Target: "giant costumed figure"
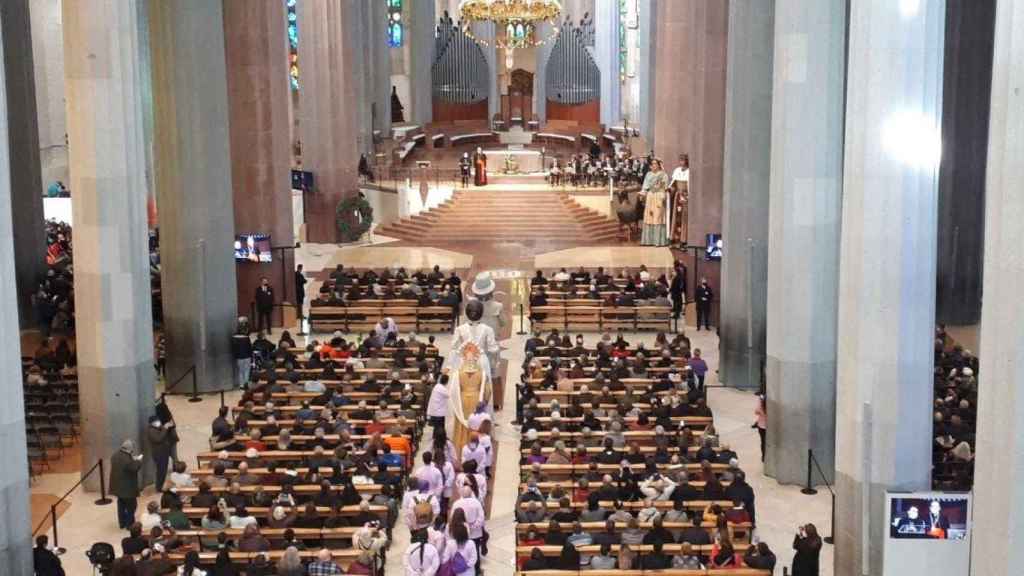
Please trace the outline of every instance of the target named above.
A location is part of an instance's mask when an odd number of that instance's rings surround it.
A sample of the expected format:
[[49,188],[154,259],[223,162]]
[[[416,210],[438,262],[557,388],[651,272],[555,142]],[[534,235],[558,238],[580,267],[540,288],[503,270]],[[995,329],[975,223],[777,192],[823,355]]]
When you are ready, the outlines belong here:
[[489,411],[493,401],[492,379],[499,360],[499,347],[492,328],[480,322],[484,312],[483,303],[478,300],[470,300],[466,306],[467,322],[458,326],[455,332],[449,357],[449,418],[446,418],[448,436],[455,444],[455,454],[461,454],[462,448],[469,440],[472,431],[469,424],[469,418],[483,402]]

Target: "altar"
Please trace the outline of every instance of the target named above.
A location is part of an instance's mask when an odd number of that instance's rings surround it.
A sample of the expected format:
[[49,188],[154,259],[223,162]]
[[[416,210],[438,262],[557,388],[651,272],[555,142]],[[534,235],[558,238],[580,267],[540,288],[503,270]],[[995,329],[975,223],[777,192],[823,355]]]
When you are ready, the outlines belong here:
[[504,173],[519,174],[526,174],[544,172],[541,152],[535,150],[519,149],[490,149],[484,151],[488,160],[488,172],[495,175]]

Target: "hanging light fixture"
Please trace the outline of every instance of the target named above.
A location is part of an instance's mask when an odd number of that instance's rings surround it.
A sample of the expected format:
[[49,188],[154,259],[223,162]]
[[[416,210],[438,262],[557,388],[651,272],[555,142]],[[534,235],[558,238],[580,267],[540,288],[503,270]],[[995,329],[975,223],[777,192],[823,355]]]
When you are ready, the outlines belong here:
[[[556,20],[563,10],[559,0],[462,0],[459,5],[459,14],[465,34],[484,45],[490,45],[487,41],[475,37],[472,31],[472,25],[478,23],[493,22],[497,29],[495,36],[494,45],[498,48],[510,50],[540,45],[557,35],[558,30]],[[551,34],[544,38],[537,38],[536,29],[541,22],[549,22],[552,26]]]

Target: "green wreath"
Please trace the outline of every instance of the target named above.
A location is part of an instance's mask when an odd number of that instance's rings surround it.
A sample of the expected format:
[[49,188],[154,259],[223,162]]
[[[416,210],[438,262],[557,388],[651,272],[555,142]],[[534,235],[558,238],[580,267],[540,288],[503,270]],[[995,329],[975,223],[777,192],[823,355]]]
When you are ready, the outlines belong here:
[[370,229],[373,219],[373,209],[367,200],[358,196],[354,196],[341,201],[336,208],[336,223],[339,239],[343,243],[353,242],[357,240]]

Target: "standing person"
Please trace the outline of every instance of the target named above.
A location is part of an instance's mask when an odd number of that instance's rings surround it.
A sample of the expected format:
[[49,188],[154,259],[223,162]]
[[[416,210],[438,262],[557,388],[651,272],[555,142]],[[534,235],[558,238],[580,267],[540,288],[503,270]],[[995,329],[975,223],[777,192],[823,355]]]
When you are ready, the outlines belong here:
[[248,331],[247,320],[243,317],[238,318],[238,326],[236,332],[232,337],[231,345],[232,353],[236,366],[236,385],[244,388],[249,381],[251,372],[253,352],[253,346]]
[[407,552],[405,565],[406,569],[406,576],[435,576],[440,565],[440,556],[437,549],[434,545],[427,541],[425,531],[423,535],[413,539],[413,543],[409,547]]
[[708,368],[706,361],[704,361],[701,355],[701,351],[699,348],[695,348],[689,361],[688,365],[692,370],[697,379],[698,384],[698,388],[703,394],[705,378]]
[[432,388],[428,403],[427,412],[428,421],[433,428],[438,429],[445,429],[445,418],[447,414],[449,399],[449,393],[447,387],[448,379],[448,375],[444,374],[438,380]]
[[477,186],[483,186],[487,185],[487,156],[479,146],[473,156],[474,174],[474,184]]
[[706,277],[702,277],[700,286],[696,290],[697,324],[697,330],[699,331],[702,324],[706,330],[710,330],[709,324],[710,318],[711,304],[713,300],[714,293],[709,285]]
[[764,395],[759,395],[758,405],[755,410],[756,421],[754,426],[756,427],[760,438],[761,460],[763,463],[765,460],[766,436],[767,415],[766,408],[766,400]]
[[269,332],[271,329],[271,318],[274,302],[274,294],[268,278],[262,276],[261,284],[257,289],[255,295],[255,299],[257,315],[257,331],[264,331]]
[[472,165],[468,152],[464,152],[463,156],[459,159],[459,164],[461,179],[461,183],[464,188],[469,185],[471,173]]
[[149,418],[149,427],[147,431],[147,438],[156,470],[155,483],[155,489],[157,493],[162,493],[171,457],[171,436],[170,432],[173,422],[162,422],[160,418],[154,415]]
[[670,184],[671,194],[673,198],[672,208],[670,237],[682,245],[686,244],[688,231],[689,159],[687,154],[680,154],[679,159],[680,163],[673,172]]
[[138,474],[142,467],[143,454],[133,454],[135,447],[133,440],[125,440],[118,451],[110,457],[111,468],[109,482],[109,492],[117,497],[117,510],[119,529],[126,530],[134,523],[138,497],[141,491],[139,484]]
[[299,264],[295,271],[295,287],[297,311],[300,323],[304,316],[305,286],[308,282],[303,273],[303,265]]
[[36,537],[36,546],[33,550],[33,561],[35,574],[38,576],[65,576],[65,572],[62,566],[59,557],[52,551],[48,548],[48,537],[45,533]]
[[796,552],[793,559],[792,568],[792,576],[819,576],[819,558],[822,542],[814,525],[810,523],[799,527],[792,546]]
[[674,275],[671,282],[669,292],[672,299],[673,307],[672,318],[678,320],[685,304],[686,292],[686,268],[678,261],[674,267]]
[[645,200],[645,205],[641,241],[641,245],[656,246],[664,246],[668,244],[667,233],[667,212],[666,207],[668,182],[668,178],[662,167],[661,160],[656,159],[652,160],[652,169],[645,177],[642,188]]

